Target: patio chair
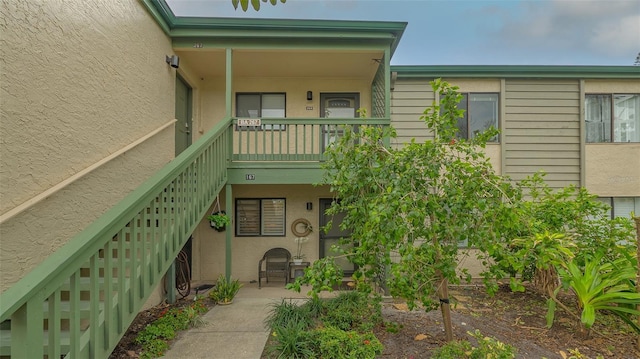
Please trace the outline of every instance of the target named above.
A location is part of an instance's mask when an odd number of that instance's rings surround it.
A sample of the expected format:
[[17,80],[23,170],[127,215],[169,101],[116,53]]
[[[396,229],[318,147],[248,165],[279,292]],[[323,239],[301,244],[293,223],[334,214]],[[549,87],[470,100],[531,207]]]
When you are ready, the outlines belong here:
[[265,253],[263,257],[259,262],[259,280],[258,278],[259,288],[261,288],[261,279],[265,277],[268,284],[270,277],[282,277],[287,285],[289,277],[289,263],[291,259],[291,254],[286,248],[272,248]]

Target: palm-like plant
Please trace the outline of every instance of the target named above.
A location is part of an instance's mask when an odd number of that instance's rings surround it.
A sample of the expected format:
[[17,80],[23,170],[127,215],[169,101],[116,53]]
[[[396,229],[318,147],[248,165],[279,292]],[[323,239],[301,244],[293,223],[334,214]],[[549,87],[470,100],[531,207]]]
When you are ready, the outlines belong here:
[[559,272],[564,288],[571,288],[576,295],[581,312],[580,321],[588,330],[595,323],[596,311],[607,310],[617,315],[640,333],[640,327],[629,318],[629,316],[640,316],[640,311],[635,308],[640,304],[640,294],[636,290],[633,284],[636,274],[631,262],[625,259],[619,259],[613,262],[601,263],[600,258],[594,258],[586,262],[583,270],[573,260],[567,263],[563,268],[559,268]]

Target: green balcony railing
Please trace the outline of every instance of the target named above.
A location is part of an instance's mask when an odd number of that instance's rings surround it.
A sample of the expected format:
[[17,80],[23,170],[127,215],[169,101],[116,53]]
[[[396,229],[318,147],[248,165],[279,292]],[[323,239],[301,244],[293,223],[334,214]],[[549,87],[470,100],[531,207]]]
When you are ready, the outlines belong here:
[[339,137],[346,126],[376,125],[389,126],[389,119],[288,118],[284,119],[262,119],[259,126],[238,126],[237,119],[225,119],[157,173],[14,285],[0,295],[0,355],[16,358],[101,358],[109,355],[149,296],[161,281],[177,255],[197,225],[203,220],[216,197],[227,182],[227,171],[230,166],[241,166],[246,162],[288,161],[293,162],[321,162],[327,145]]
[[0,296],[0,321],[11,330],[3,329],[0,339],[0,355],[16,358],[61,358],[102,358],[108,356],[174,260],[193,230],[202,219],[227,180],[227,165],[229,158],[231,121],[226,119],[92,224]]
[[269,119],[261,119],[259,124],[249,122],[249,126],[238,126],[238,119],[233,120],[234,129],[232,162],[236,165],[240,162],[260,162],[267,161],[290,162],[321,162],[324,158],[324,152],[327,146],[341,136],[346,126],[357,127],[364,124],[386,126],[390,123],[390,119],[332,118],[271,118]]

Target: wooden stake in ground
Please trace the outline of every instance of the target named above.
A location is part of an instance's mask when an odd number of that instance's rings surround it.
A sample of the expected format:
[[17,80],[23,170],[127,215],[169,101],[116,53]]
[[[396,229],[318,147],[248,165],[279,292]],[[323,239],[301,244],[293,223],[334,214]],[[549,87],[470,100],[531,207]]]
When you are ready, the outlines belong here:
[[450,342],[454,340],[453,334],[452,321],[451,316],[449,296],[448,289],[448,280],[445,278],[441,278],[440,287],[438,291],[439,295],[441,311],[443,319],[443,323],[447,342]]

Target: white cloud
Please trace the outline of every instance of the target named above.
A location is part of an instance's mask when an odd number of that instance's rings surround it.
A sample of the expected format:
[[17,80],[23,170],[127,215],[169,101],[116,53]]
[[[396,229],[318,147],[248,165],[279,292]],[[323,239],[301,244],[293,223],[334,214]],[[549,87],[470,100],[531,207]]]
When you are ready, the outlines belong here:
[[629,65],[640,48],[640,3],[636,0],[598,0],[553,0],[549,1],[525,1],[519,6],[517,15],[512,12],[504,20],[504,24],[497,33],[499,40],[505,45],[515,48],[526,49],[537,48],[541,51],[573,51],[583,53],[589,53],[613,57],[629,57]]
[[593,47],[601,49],[607,49],[613,53],[619,55],[627,54],[630,49],[633,54],[640,49],[640,14],[633,16],[627,16],[616,22],[606,23],[601,23],[596,27],[594,37],[590,39],[590,43]]

